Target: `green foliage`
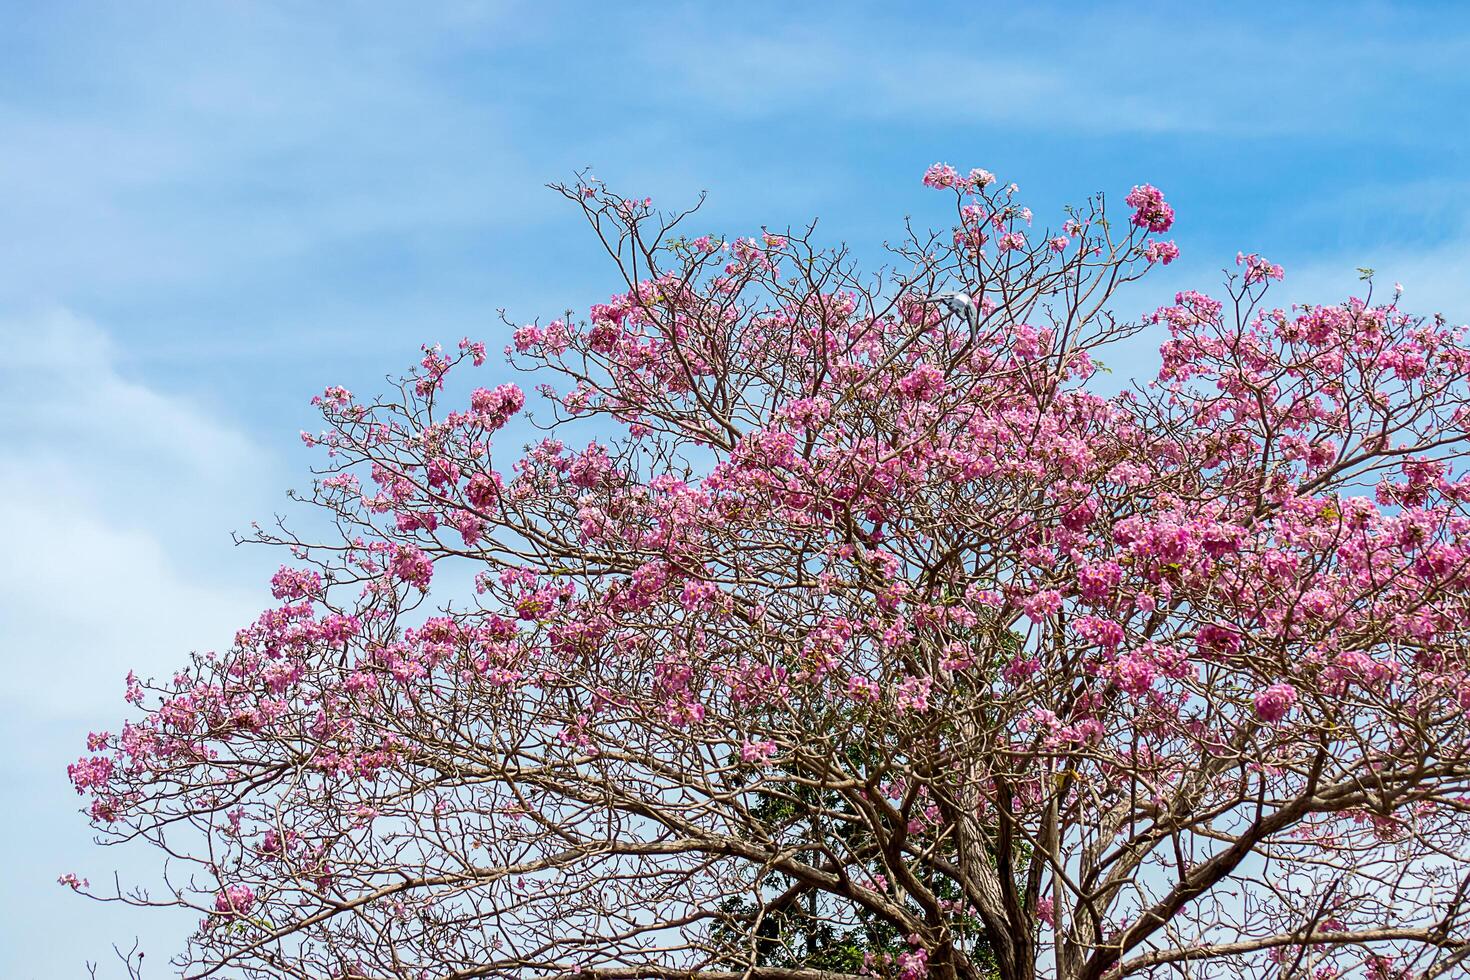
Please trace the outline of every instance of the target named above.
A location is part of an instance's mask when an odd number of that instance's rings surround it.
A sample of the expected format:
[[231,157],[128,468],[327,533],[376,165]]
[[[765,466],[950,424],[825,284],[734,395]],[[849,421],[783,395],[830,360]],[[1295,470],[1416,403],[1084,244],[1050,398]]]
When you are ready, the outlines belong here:
[[[731,897],[723,902],[713,938],[728,945],[731,958],[744,963],[753,950],[756,966],[805,967],[852,974],[862,970],[869,955],[894,957],[911,949],[904,935],[889,920],[851,900],[805,886],[773,870],[752,886],[760,898]],[[784,845],[802,851],[804,844],[814,845],[802,855],[810,864],[824,866],[830,853],[862,856],[862,860],[843,869],[849,876],[879,880],[888,875],[871,829],[841,792],[811,785],[818,773],[798,772],[788,764],[778,768],[772,778],[757,781],[752,768],[749,813]],[[843,740],[838,750],[850,774],[878,783],[893,760],[884,754],[896,750],[905,756],[912,747],[887,745],[882,738],[858,736]],[[998,671],[1022,649],[1025,637],[1011,630],[978,626],[967,640],[986,653],[978,659],[992,671]],[[996,970],[977,918],[953,912],[947,917],[952,938],[963,944],[973,963],[989,976]],[[962,896],[959,885],[924,862],[910,861],[909,870],[942,902],[960,905]],[[830,706],[830,717],[820,719],[820,729],[862,733],[861,710]],[[982,671],[958,696],[980,696],[984,687]],[[952,857],[954,844],[946,839],[937,848],[939,854]],[[924,915],[914,900],[899,897],[918,918]],[[954,732],[936,732],[941,738]]]

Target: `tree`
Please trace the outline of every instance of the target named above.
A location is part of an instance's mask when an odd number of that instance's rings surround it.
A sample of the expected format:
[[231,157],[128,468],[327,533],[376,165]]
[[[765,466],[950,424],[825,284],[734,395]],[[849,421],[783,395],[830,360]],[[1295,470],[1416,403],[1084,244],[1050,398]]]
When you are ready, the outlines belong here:
[[[1174,257],[1171,207],[1147,184],[1127,194],[1128,221],[1109,222],[1100,195],[1042,234],[1010,185],[936,164],[924,182],[955,199],[953,231],[907,234],[879,275],[862,276],[848,251],[814,245],[812,229],[733,240],[682,236],[696,212],[662,213],[585,178],[557,189],[582,210],[622,278],[619,294],[589,314],[513,328],[508,360],[542,380],[544,434],[508,469],[492,441],[525,401],[517,385],[464,390],[486,346],[430,347],[387,396],[363,400],[336,386],[316,398],[326,428],[306,440],[326,453],[307,499],[330,518],[310,542],[282,524],[254,535],[292,554],[271,584],[280,604],[167,682],[127,682],[136,715],[117,735],[95,732],[71,776],[103,838],[156,846],[170,861],[169,892],[97,896],[196,909],[202,921],[180,963],[189,975],[362,978],[507,976],[605,980],[839,980],[848,976],[1093,980],[1123,976],[1431,979],[1462,969],[1470,952],[1470,728],[1467,423],[1465,332],[1367,298],[1285,310],[1264,302],[1280,267],[1242,254],[1219,300],[1191,291],[1139,323],[1114,318],[1114,291]],[[1157,380],[1104,395],[1097,358],[1145,329],[1166,332]]]

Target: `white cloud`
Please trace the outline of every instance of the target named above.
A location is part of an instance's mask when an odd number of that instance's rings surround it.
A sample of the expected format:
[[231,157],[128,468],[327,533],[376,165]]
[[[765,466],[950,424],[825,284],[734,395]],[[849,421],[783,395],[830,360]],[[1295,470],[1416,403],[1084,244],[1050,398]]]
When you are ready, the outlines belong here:
[[6,515],[8,560],[0,564],[0,653],[7,662],[8,684],[0,689],[0,702],[42,715],[93,715],[106,704],[118,714],[121,676],[129,669],[165,674],[183,663],[189,651],[227,643],[263,598],[247,577],[264,556],[235,552],[228,532],[247,523],[272,474],[268,459],[245,435],[188,402],[122,377],[108,336],[93,324],[64,310],[0,321],[0,511]]
[[221,286],[340,249],[366,236],[422,234],[427,228],[454,228],[492,216],[507,221],[552,208],[550,195],[505,194],[504,188],[537,189],[543,176],[521,166],[517,143],[507,138],[507,110],[500,102],[467,100],[437,78],[435,45],[460,41],[452,32],[498,24],[495,5],[464,5],[429,16],[383,8],[349,18],[261,6],[192,9],[155,16],[141,9],[115,17],[104,9],[74,21],[64,12],[37,14],[49,27],[39,31],[27,99],[0,98],[0,136],[10,149],[0,160],[0,223],[17,232],[0,241],[0,299],[27,304],[83,295],[107,303],[156,290]]
[[727,112],[758,116],[798,113],[825,119],[948,122],[960,131],[980,121],[1002,122],[1027,130],[1065,130],[1081,133],[1222,133],[1251,138],[1273,135],[1337,135],[1371,123],[1382,133],[1411,112],[1400,106],[1386,118],[1383,91],[1457,81],[1468,48],[1463,38],[1380,23],[1370,8],[1332,24],[1276,22],[1268,32],[1255,22],[1196,8],[1152,11],[1017,5],[1010,9],[927,10],[921,15],[899,7],[880,14],[862,7],[812,13],[799,6],[762,20],[753,30],[676,15],[649,23],[635,49],[645,61],[677,79],[670,91],[688,92]]
[[122,713],[122,676],[131,668],[143,676],[164,676],[183,664],[190,649],[209,649],[228,642],[235,628],[248,622],[253,604],[248,591],[202,580],[172,559],[158,539],[142,529],[115,526],[93,509],[87,495],[66,484],[66,476],[8,458],[0,462],[0,506],[6,515],[8,560],[0,565],[0,606],[8,681],[0,696],[33,712],[96,715],[99,725]]
[[[191,918],[92,905],[54,884],[59,873],[76,870],[104,889],[117,869],[124,884],[157,882],[157,856],[135,848],[103,851],[93,846],[64,769],[83,752],[86,731],[115,727],[127,715],[122,680],[128,669],[166,677],[185,663],[190,650],[218,648],[267,601],[260,572],[276,556],[233,549],[228,531],[246,524],[275,479],[271,460],[234,426],[184,399],[125,377],[110,337],[100,327],[64,309],[0,318],[0,512],[5,518],[5,557],[0,562],[0,654],[7,682],[0,686],[0,785],[5,785],[7,806],[0,808],[0,836],[23,842],[0,889],[0,974],[10,976],[70,975],[82,971],[84,958],[102,963],[98,976],[122,975],[108,948],[113,941],[127,948],[138,935],[152,963],[180,949]],[[59,930],[55,924],[79,919],[87,928]]]

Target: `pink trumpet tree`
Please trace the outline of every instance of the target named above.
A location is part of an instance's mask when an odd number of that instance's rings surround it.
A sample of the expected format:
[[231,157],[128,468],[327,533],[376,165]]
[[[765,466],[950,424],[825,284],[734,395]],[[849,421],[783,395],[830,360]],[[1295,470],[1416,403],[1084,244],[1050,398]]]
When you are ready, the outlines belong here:
[[[102,837],[156,847],[169,864],[166,892],[97,892],[72,874],[63,883],[99,898],[194,909],[200,924],[178,964],[187,975],[322,978],[536,977],[560,980],[771,980],[1189,977],[1425,979],[1464,973],[1470,953],[1470,480],[1465,477],[1470,350],[1464,330],[1367,299],[1283,310],[1266,302],[1281,267],[1244,254],[1217,298],[1190,291],[1138,323],[1114,318],[1114,290],[1178,255],[1167,233],[1175,214],[1156,187],[1135,187],[1111,222],[1097,197],[1046,231],[991,173],[934,166],[923,181],[955,200],[952,230],[907,234],[880,275],[860,275],[848,251],[814,245],[812,229],[729,240],[683,234],[695,218],[615,196],[590,177],[557,189],[583,211],[620,275],[619,292],[586,316],[510,328],[508,362],[537,377],[539,441],[507,456],[503,427],[526,408],[520,386],[467,383],[486,346],[435,347],[382,398],[329,387],[319,396],[321,464],[307,499],[330,518],[310,541],[281,525],[254,535],[290,551],[272,586],[279,605],[165,682],[127,681],[134,714],[118,734],[96,733],[70,775]],[[1159,376],[1115,394],[1097,387],[1098,358],[1145,329],[1163,336]]]

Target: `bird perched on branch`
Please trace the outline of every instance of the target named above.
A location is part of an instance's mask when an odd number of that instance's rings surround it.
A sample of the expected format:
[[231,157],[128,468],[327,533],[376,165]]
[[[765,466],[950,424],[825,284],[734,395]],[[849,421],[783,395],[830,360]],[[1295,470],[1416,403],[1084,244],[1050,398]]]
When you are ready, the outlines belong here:
[[949,291],[918,299],[918,303],[930,305],[941,305],[951,314],[962,317],[972,328],[978,328],[981,315],[981,311],[970,295],[957,291]]

